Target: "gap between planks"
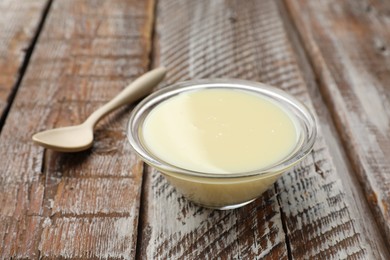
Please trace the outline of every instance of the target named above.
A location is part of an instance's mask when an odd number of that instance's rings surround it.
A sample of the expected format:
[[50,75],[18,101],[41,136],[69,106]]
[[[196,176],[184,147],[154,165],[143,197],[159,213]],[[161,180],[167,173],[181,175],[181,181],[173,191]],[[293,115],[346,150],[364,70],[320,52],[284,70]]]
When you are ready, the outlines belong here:
[[[145,222],[145,215],[146,213],[144,201],[146,197],[145,194],[147,192],[146,185],[146,177],[147,171],[149,166],[143,161],[143,168],[141,182],[141,187],[139,201],[139,205],[137,229],[135,252],[135,259],[142,259],[142,251],[141,253],[142,248],[141,244],[143,240],[143,234],[142,230]],[[148,11],[150,14],[151,19],[149,19],[149,52],[148,59],[149,63],[148,66],[148,70],[152,70],[154,67],[154,60],[156,49],[155,35],[156,33],[156,24],[157,2],[159,0],[152,0],[151,6]]]

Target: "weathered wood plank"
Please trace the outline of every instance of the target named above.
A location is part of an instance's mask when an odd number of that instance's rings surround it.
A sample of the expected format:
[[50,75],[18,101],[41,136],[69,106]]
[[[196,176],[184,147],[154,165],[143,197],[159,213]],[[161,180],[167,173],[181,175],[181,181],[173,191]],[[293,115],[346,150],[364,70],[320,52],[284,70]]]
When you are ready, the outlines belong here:
[[331,109],[337,127],[342,137],[347,151],[366,194],[366,198],[374,211],[378,222],[384,228],[380,229],[386,234],[388,242],[390,239],[390,193],[389,188],[390,178],[389,174],[390,170],[390,123],[390,92],[388,86],[390,81],[389,30],[390,22],[388,18],[389,4],[381,1],[322,1],[315,4],[308,1],[291,1],[286,1],[290,10],[305,43],[306,48],[313,62],[317,74],[321,82],[322,91]]
[[125,130],[129,108],[124,108],[99,124],[95,135],[96,141],[91,150],[75,154],[63,154],[44,149],[32,144],[30,135],[43,129],[80,123],[93,111],[113,97],[135,77],[149,69],[154,1],[136,1],[118,0],[112,1],[94,0],[80,1],[58,0],[53,2],[26,72],[0,137],[0,203],[0,258],[93,258],[134,259],[136,249],[138,216],[143,164],[131,151],[126,139]]
[[38,27],[48,1],[49,0],[33,0],[29,1],[9,0],[3,0],[0,4],[0,61],[0,116],[4,113],[10,101],[9,99],[13,93],[13,89],[18,82],[23,63],[29,48],[33,42],[34,37],[36,36]]
[[307,85],[311,99],[318,116],[318,122],[321,127],[325,142],[331,155],[334,166],[340,177],[344,189],[345,195],[351,203],[350,204],[351,215],[360,222],[364,234],[369,238],[366,242],[378,259],[385,259],[389,258],[389,252],[387,248],[386,241],[382,238],[375,218],[370,209],[352,166],[343,148],[340,137],[337,132],[329,111],[326,106],[319,90],[318,81],[316,80],[314,72],[307,55],[300,40],[299,35],[291,20],[291,17],[282,1],[278,1],[280,11],[284,21],[284,24],[289,35],[302,70],[302,75]]
[[[213,258],[217,257],[239,259],[268,258],[275,259],[298,258],[314,258],[323,259],[345,257],[349,256],[358,259],[380,258],[389,254],[379,246],[370,247],[370,238],[365,232],[364,219],[355,219],[356,208],[350,204],[355,202],[345,193],[341,175],[334,166],[327,146],[320,131],[316,146],[310,157],[284,176],[257,201],[241,209],[221,212],[198,207],[186,201],[158,173],[149,168],[144,186],[142,227],[140,251],[141,258]],[[167,0],[158,2],[157,17],[155,63],[169,68],[168,83],[195,78],[222,77],[234,77],[261,81],[278,86],[296,96],[310,107],[312,107],[306,84],[276,5],[273,1],[171,1]]]

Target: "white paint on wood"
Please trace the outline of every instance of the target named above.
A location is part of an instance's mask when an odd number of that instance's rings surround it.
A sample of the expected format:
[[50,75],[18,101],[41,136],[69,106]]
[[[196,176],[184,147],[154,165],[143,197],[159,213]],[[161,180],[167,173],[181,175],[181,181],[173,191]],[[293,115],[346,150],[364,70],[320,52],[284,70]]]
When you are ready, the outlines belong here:
[[[302,16],[301,3],[292,0],[287,1],[310,56],[313,60],[318,75],[323,84],[323,88],[345,143],[352,162],[365,192],[366,197],[374,211],[377,220],[387,237],[390,237],[389,208],[390,193],[388,188],[390,181],[388,174],[390,167],[388,158],[390,154],[389,130],[390,114],[389,110],[390,106],[389,95],[386,85],[389,79],[388,67],[390,63],[385,44],[378,46],[378,39],[388,39],[388,33],[386,29],[389,22],[383,12],[388,7],[377,2],[364,3],[351,1],[344,3],[339,2],[329,5],[325,2],[314,4],[307,2]],[[334,13],[330,6],[337,8],[338,12]]]
[[[147,173],[148,183],[153,185],[152,192],[148,192],[146,216],[147,220],[145,224],[143,234],[150,231],[146,238],[144,237],[141,245],[145,247],[145,258],[150,259],[161,258],[159,259],[187,257],[191,258],[200,257],[215,257],[220,254],[234,258],[251,258],[260,254],[265,256],[273,252],[276,245],[283,245],[284,241],[283,228],[277,213],[278,208],[274,208],[277,203],[275,197],[270,198],[273,202],[272,210],[258,203],[256,208],[249,207],[233,211],[218,211],[199,207],[189,202],[179,194],[167,182],[161,174],[153,170]],[[266,211],[261,214],[261,218],[255,218],[257,209]],[[270,217],[268,223],[264,225],[265,217]],[[245,223],[240,224],[244,219]],[[271,214],[272,218],[266,214]]]
[[[43,227],[42,239],[39,246],[43,257],[61,257],[70,258],[74,257],[97,258],[113,258],[132,259],[133,249],[130,245],[134,243],[133,239],[134,227],[132,217],[124,218],[73,218],[61,218],[57,219]],[[74,239],[76,238],[84,238],[82,239]]]

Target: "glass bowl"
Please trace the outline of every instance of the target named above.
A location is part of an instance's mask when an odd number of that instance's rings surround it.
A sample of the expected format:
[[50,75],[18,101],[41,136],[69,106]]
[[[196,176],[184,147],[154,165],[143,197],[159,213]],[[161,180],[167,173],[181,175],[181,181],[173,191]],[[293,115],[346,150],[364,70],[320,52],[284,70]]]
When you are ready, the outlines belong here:
[[[234,79],[213,79],[211,80],[198,80],[183,82],[158,90],[141,101],[133,110],[128,123],[127,134],[132,149],[141,157],[144,162],[160,171],[173,186],[188,199],[204,207],[219,209],[230,209],[240,207],[249,203],[257,198],[275,182],[281,174],[289,169],[309,154],[314,144],[317,132],[315,118],[311,112],[301,103],[292,96],[276,88],[261,83]],[[145,118],[160,103],[184,92],[215,88],[234,89],[249,92],[267,97],[282,106],[294,120],[298,134],[296,145],[289,154],[280,161],[270,166],[246,172],[226,173],[216,173],[195,171],[176,166],[165,161],[150,152],[143,141],[143,130]]]

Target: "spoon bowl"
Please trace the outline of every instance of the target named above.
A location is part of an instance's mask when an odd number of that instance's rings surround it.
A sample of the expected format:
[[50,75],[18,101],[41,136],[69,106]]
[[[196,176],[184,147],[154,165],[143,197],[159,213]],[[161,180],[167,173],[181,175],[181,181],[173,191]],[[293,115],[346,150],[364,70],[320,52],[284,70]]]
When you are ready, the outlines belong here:
[[93,131],[91,127],[85,124],[79,125],[59,128],[48,130],[38,133],[33,136],[33,141],[38,144],[46,148],[51,149],[62,152],[76,152],[85,150],[91,147],[93,143]]
[[164,68],[157,68],[145,74],[137,79],[127,87],[113,99],[90,115],[85,122],[79,125],[58,128],[37,133],[31,138],[35,143],[44,147],[50,149],[62,152],[77,152],[85,150],[91,147],[93,143],[93,130],[98,121],[106,115],[123,105],[133,102],[150,93],[153,88],[164,78],[166,71]]

